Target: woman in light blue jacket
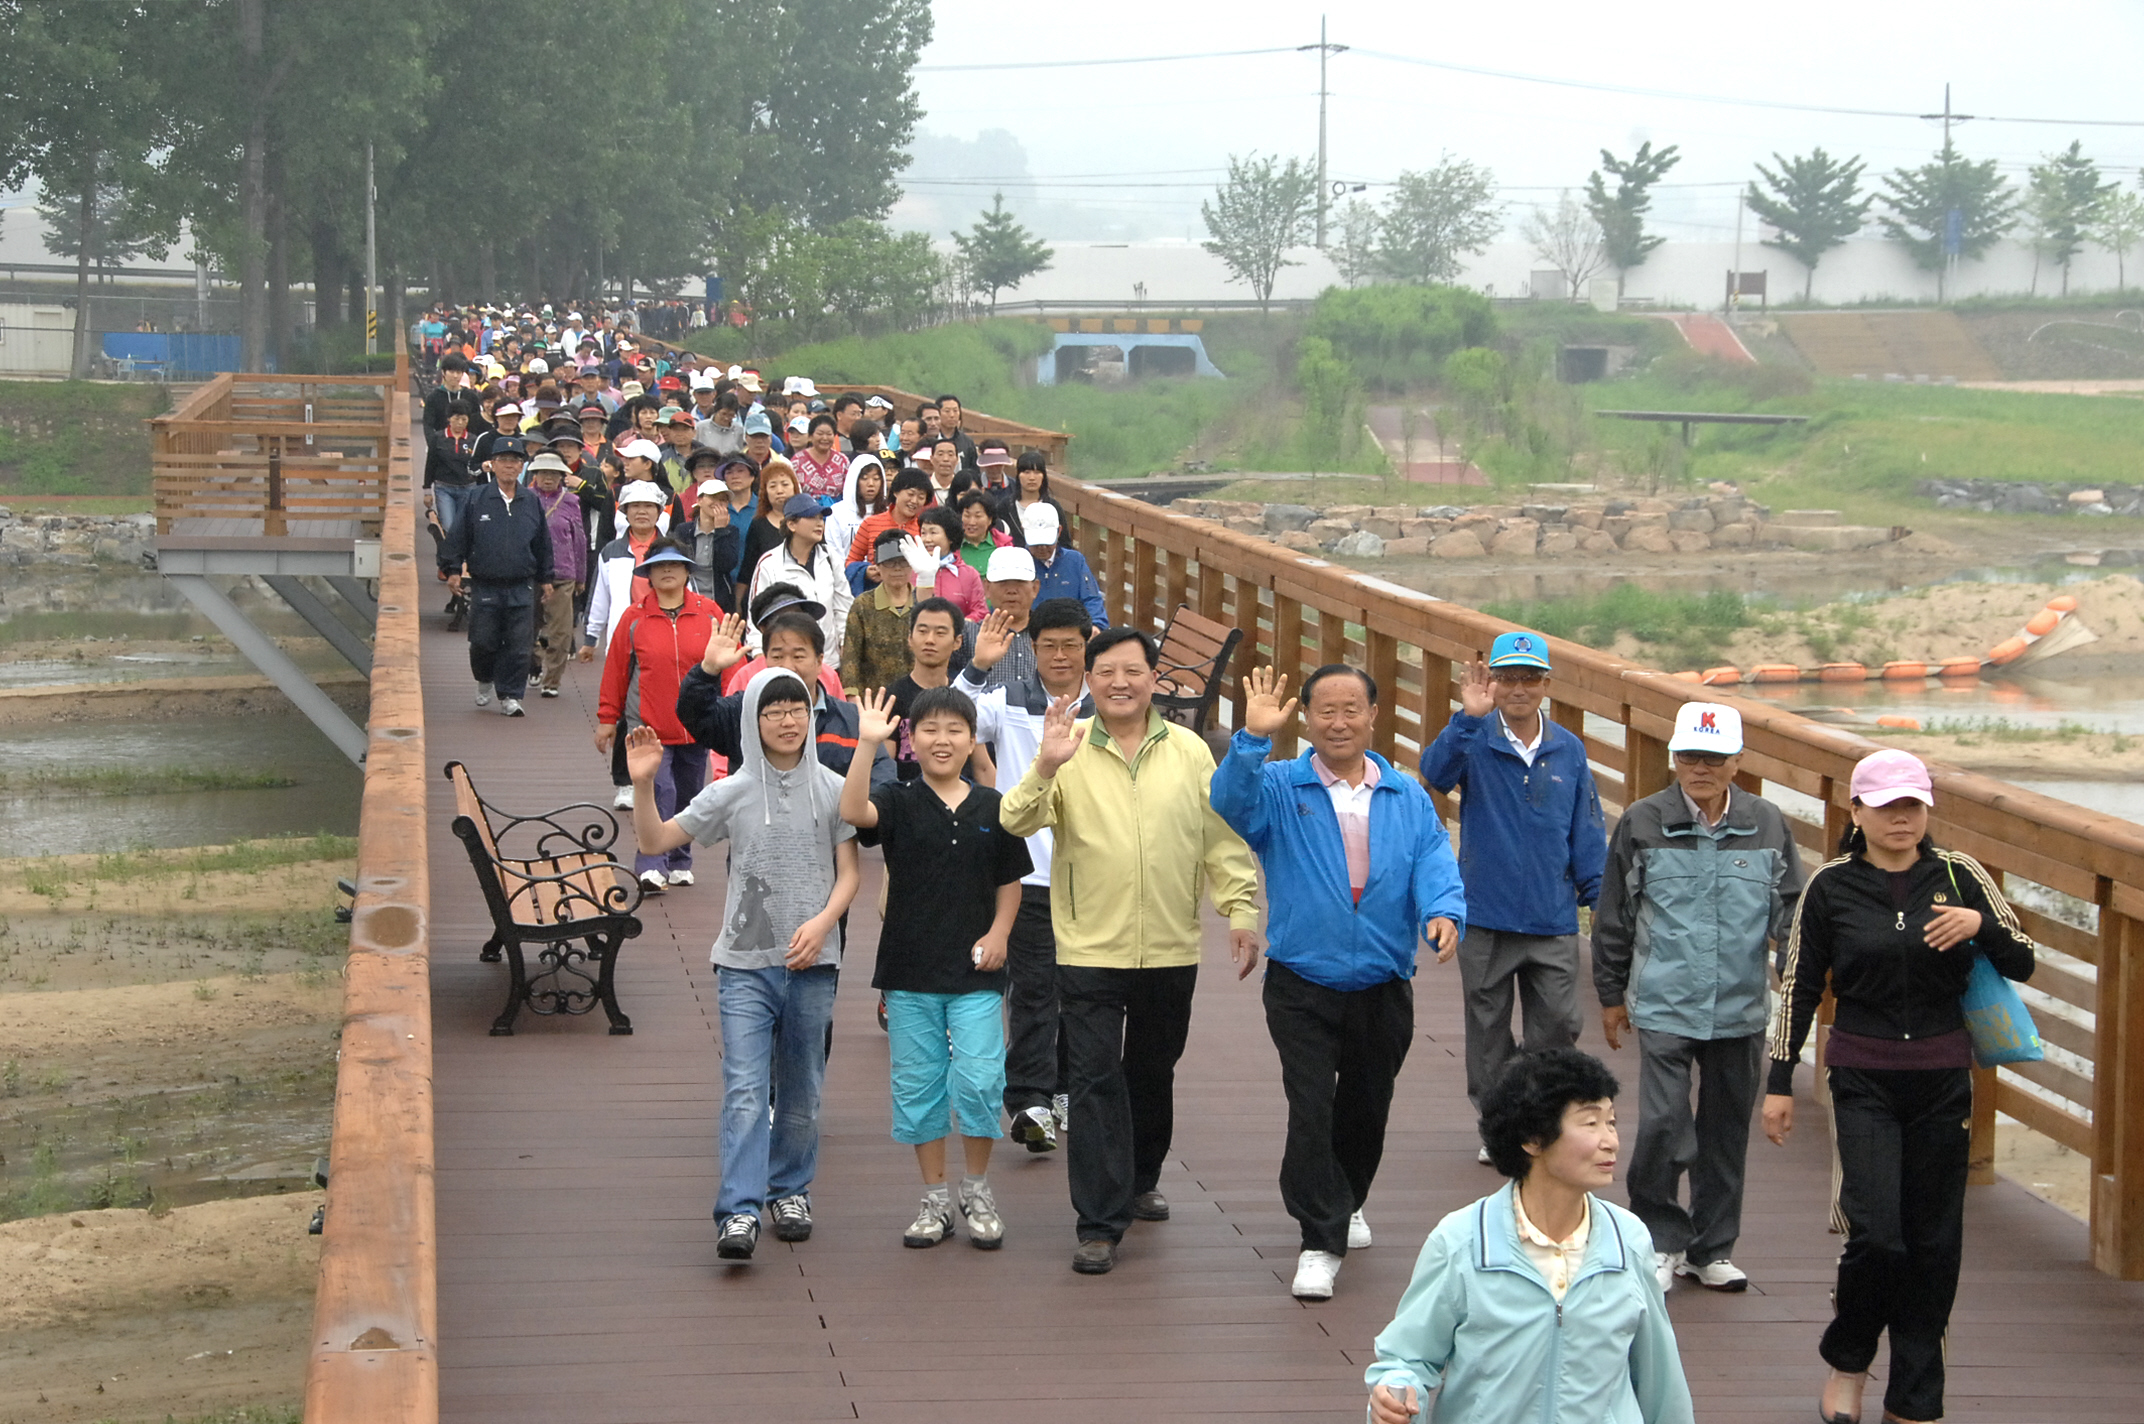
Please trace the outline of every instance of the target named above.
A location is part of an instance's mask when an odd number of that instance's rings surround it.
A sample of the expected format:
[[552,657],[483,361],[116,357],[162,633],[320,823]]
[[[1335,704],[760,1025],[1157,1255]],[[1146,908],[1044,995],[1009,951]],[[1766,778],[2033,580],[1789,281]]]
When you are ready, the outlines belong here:
[[1613,1103],[1619,1085],[1602,1063],[1574,1049],[1554,1049],[1519,1057],[1483,1098],[1480,1136],[1498,1170],[1514,1180],[1497,1192],[1445,1217],[1429,1235],[1393,1321],[1376,1337],[1376,1361],[1366,1370],[1372,1424],[1400,1424],[1418,1417],[1468,1424],[1691,1424],[1694,1410],[1653,1263],[1652,1238],[1636,1216],[1592,1195],[1611,1183],[1618,1149]]

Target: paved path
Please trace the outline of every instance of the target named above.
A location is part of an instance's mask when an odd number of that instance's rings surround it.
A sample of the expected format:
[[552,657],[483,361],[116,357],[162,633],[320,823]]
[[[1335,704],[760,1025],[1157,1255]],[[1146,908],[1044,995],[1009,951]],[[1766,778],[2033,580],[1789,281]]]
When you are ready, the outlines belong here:
[[1489,482],[1485,474],[1462,454],[1455,440],[1440,446],[1438,428],[1434,412],[1424,407],[1414,411],[1415,427],[1409,440],[1402,409],[1399,405],[1385,404],[1367,406],[1364,419],[1397,473],[1415,483],[1486,486]]
[[1757,364],[1755,357],[1748,351],[1730,325],[1719,317],[1705,314],[1676,314],[1667,318],[1676,326],[1690,346],[1699,353],[1737,364]]
[[[1133,1228],[1114,1274],[1086,1279],[1068,1271],[1073,1225],[1058,1157],[1001,1156],[993,1172],[1009,1235],[995,1255],[952,1242],[922,1253],[898,1244],[918,1195],[910,1151],[889,1139],[885,1052],[868,984],[874,916],[858,913],[827,1086],[815,1239],[794,1247],[765,1238],[748,1268],[716,1262],[711,1217],[719,1047],[707,953],[720,894],[720,858],[702,864],[700,886],[651,903],[644,935],[624,948],[619,982],[636,1034],[608,1038],[600,1019],[524,1020],[515,1038],[488,1038],[506,972],[475,957],[488,929],[440,779],[430,805],[443,1419],[521,1424],[710,1424],[825,1419],[1089,1424],[1219,1417],[1346,1421],[1362,1418],[1361,1370],[1434,1220],[1490,1189],[1463,1096],[1456,973],[1431,965],[1418,980],[1418,1036],[1400,1083],[1385,1166],[1368,1210],[1379,1244],[1349,1258],[1334,1301],[1310,1307],[1287,1296],[1297,1240],[1274,1186],[1285,1113],[1255,984],[1230,980],[1220,923],[1210,921],[1205,975],[1177,1088],[1178,1136],[1164,1181],[1175,1219]],[[1951,1333],[1951,1421],[2135,1421],[2144,1416],[2144,1289],[2093,1274],[2077,1222],[2005,1183],[1971,1193],[1964,1286]],[[1805,1106],[1804,1129],[1784,1152],[1757,1142],[1740,1260],[1757,1284],[1742,1297],[1679,1286],[1671,1304],[1702,1420],[1805,1424],[1822,1370],[1814,1352],[1838,1243],[1823,1225],[1829,1169],[1820,1116]],[[514,811],[610,797],[605,766],[590,746],[596,668],[574,666],[566,695],[513,722],[473,709],[463,647],[432,615],[424,644],[427,736],[433,766],[464,760],[480,788]],[[1635,1054],[1611,1056],[1635,1115]],[[876,857],[868,857],[863,906],[875,901]]]

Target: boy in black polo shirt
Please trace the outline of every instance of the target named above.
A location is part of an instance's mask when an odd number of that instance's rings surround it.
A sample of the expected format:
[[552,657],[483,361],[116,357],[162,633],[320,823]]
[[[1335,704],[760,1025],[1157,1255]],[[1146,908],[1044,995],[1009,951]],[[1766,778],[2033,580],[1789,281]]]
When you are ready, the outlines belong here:
[[969,696],[948,686],[919,691],[909,709],[910,735],[922,775],[873,789],[868,768],[896,725],[891,695],[882,689],[860,695],[859,746],[841,796],[841,817],[884,848],[889,889],[872,982],[886,999],[894,1137],[914,1146],[925,1186],[921,1209],[904,1234],[904,1246],[931,1247],[952,1233],[952,1209],[946,1178],[948,1111],[958,1112],[966,1168],[959,1199],[974,1247],[994,1250],[1002,1244],[1003,1227],[986,1177],[1004,1089],[1003,993],[1008,936],[1020,903],[1020,881],[1032,868],[1025,841],[1000,829],[998,792],[961,779],[975,746],[975,707]]

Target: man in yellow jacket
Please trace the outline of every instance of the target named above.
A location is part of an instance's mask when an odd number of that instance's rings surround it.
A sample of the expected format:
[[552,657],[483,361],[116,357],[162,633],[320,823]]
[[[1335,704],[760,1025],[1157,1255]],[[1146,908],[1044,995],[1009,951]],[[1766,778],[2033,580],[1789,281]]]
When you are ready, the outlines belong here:
[[1079,1240],[1072,1269],[1084,1274],[1106,1274],[1131,1220],[1167,1220],[1170,1208],[1157,1186],[1173,1133],[1173,1073],[1186,1041],[1201,948],[1199,901],[1203,881],[1231,925],[1231,953],[1240,981],[1259,960],[1255,871],[1248,847],[1211,808],[1208,792],[1216,763],[1202,739],[1152,710],[1159,651],[1151,635],[1128,627],[1097,633],[1086,648],[1087,683],[1097,716],[1081,723],[1072,717],[1076,694],[1052,702],[1033,764],[1001,804],[1001,826],[1014,835],[1054,831],[1051,903],[1070,1104],[1068,1175]]

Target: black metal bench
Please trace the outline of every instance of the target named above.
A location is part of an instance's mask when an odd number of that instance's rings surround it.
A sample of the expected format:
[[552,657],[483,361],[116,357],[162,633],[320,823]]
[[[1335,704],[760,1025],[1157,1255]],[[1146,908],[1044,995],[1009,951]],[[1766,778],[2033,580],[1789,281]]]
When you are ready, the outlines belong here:
[[[610,852],[620,836],[617,821],[607,809],[584,802],[534,816],[511,816],[490,806],[477,792],[464,765],[450,761],[444,771],[454,789],[458,813],[451,828],[464,843],[493,921],[493,934],[479,956],[485,962],[507,961],[512,979],[507,1003],[489,1030],[493,1036],[509,1036],[523,1006],[538,1015],[582,1015],[601,1004],[613,1035],[631,1034],[632,1025],[615,1000],[614,971],[619,946],[643,930],[636,913],[644,891],[630,868]],[[528,858],[508,858],[500,849],[501,839],[524,829],[536,839]],[[559,818],[581,810],[593,813],[579,833],[567,829]],[[538,947],[533,974],[524,959],[524,946]]]
[[1181,603],[1174,611],[1160,638],[1157,687],[1152,702],[1163,717],[1204,736],[1234,653],[1243,632],[1206,618]]

